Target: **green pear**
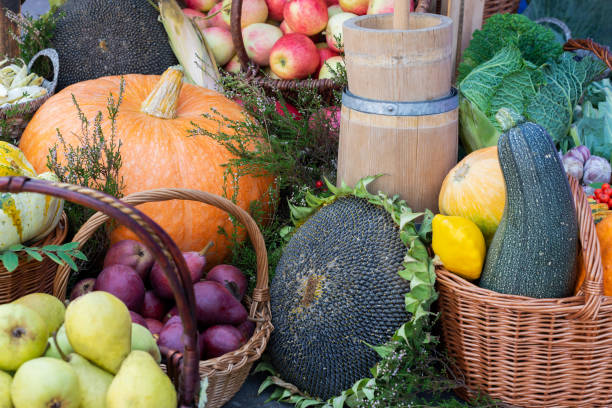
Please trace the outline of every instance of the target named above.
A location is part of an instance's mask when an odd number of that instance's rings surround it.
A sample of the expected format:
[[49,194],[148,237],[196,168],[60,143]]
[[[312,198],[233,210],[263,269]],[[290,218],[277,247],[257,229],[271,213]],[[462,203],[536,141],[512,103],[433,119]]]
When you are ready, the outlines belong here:
[[79,354],[105,370],[113,374],[117,373],[122,362],[131,351],[131,333],[132,323],[130,314],[124,303],[112,294],[101,291],[94,291],[79,297],[69,304],[66,311],[65,324],[67,337],[75,352]]
[[10,375],[0,370],[0,408],[13,408],[11,397],[10,390],[12,379]]
[[177,394],[171,381],[149,353],[138,350],[133,350],[124,361],[119,371],[112,382],[107,394],[107,408],[177,408]]
[[39,314],[47,324],[49,333],[55,332],[63,324],[66,308],[62,302],[57,298],[51,295],[43,293],[32,293],[16,300],[12,303],[20,304],[30,308]]
[[47,341],[49,335],[47,326],[40,315],[29,308],[22,305],[12,303],[8,304],[0,305],[0,370],[11,371],[17,370],[24,362],[40,356],[45,352]]
[[139,350],[148,352],[154,359],[158,364],[161,363],[161,354],[155,339],[150,331],[146,328],[140,324],[132,323],[131,350]]
[[40,357],[24,363],[16,372],[11,386],[12,401],[16,408],[79,408],[81,403],[81,394],[78,377],[74,369],[65,361],[47,357]]
[[108,388],[113,380],[113,376],[109,373],[97,367],[76,353],[68,355],[69,363],[76,373],[78,377],[82,399],[80,408],[106,408],[106,396]]
[[67,337],[65,327],[63,324],[56,333],[57,346],[55,340],[54,340],[53,336],[49,337],[47,350],[43,356],[56,358],[61,359],[62,357],[58,350],[57,345],[61,348],[61,350],[66,356],[74,351]]

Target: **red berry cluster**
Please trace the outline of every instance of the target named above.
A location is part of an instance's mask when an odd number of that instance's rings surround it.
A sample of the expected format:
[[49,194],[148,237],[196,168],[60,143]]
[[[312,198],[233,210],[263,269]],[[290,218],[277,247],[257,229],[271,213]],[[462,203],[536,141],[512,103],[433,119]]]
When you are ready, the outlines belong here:
[[607,204],[609,209],[612,208],[612,189],[609,184],[605,183],[599,188],[594,191],[594,195],[589,197],[595,199],[598,203],[602,203]]

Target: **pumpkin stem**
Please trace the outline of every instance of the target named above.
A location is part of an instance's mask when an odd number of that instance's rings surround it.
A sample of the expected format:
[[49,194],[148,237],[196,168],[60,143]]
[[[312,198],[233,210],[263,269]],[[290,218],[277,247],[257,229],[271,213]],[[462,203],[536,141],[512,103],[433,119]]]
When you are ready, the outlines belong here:
[[141,106],[141,111],[153,116],[164,119],[172,119],[176,118],[176,113],[179,95],[182,87],[183,69],[180,65],[170,67],[162,74],[160,79],[152,91],[144,101]]
[[506,108],[500,108],[495,116],[496,121],[498,122],[504,132],[505,132],[518,125],[525,122],[525,118],[521,115],[515,112],[514,110]]

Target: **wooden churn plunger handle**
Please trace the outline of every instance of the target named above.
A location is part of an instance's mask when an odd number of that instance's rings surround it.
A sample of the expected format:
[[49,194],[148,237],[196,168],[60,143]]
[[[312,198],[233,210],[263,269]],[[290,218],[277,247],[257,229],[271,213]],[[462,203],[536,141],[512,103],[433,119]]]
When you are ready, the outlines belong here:
[[398,30],[408,30],[409,26],[410,10],[410,0],[395,0],[394,4],[393,25],[393,29]]

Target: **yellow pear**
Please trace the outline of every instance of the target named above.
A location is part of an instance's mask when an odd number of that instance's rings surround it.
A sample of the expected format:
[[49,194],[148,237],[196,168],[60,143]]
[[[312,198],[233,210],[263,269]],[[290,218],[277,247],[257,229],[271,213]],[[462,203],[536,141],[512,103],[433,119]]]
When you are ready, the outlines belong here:
[[145,351],[152,355],[152,356],[158,364],[161,362],[161,354],[155,339],[149,330],[140,324],[132,323],[132,328],[131,349]]
[[15,408],[79,408],[81,403],[81,393],[77,374],[69,364],[63,360],[47,357],[41,357],[26,362],[16,372],[11,385],[11,396]]
[[113,376],[107,372],[93,365],[84,358],[77,354],[73,353],[68,356],[69,363],[76,373],[78,377],[80,386],[82,400],[79,408],[106,408],[106,395],[110,385],[113,380]]
[[10,392],[10,388],[12,381],[12,377],[7,373],[0,371],[0,408],[13,408]]
[[149,353],[138,350],[133,350],[124,361],[119,371],[112,382],[107,394],[107,408],[177,408],[177,394],[171,381]]
[[131,335],[132,321],[128,310],[124,303],[112,294],[101,291],[94,291],[79,297],[69,304],[66,311],[65,322],[66,333],[69,341],[74,351],[100,367],[113,374],[117,373],[122,362],[131,351]]
[[0,305],[0,370],[11,371],[16,370],[25,362],[40,356],[45,352],[47,341],[49,335],[47,326],[39,314],[27,307],[22,305],[9,303]]
[[64,321],[65,311],[65,306],[59,299],[51,295],[43,293],[32,293],[16,300],[12,303],[20,304],[30,308],[39,314],[43,319],[47,325],[49,333],[57,331]]

